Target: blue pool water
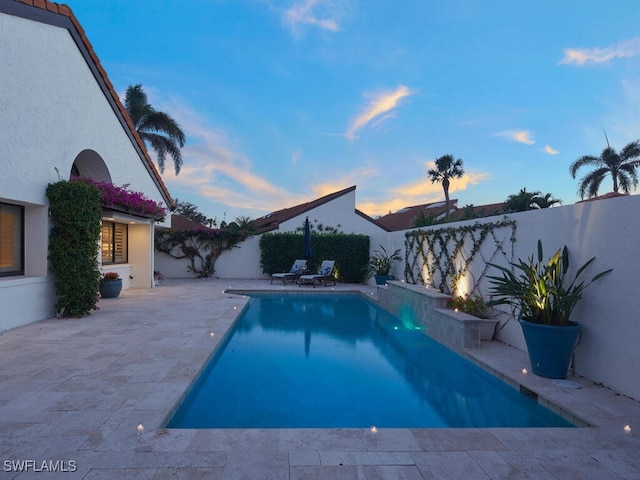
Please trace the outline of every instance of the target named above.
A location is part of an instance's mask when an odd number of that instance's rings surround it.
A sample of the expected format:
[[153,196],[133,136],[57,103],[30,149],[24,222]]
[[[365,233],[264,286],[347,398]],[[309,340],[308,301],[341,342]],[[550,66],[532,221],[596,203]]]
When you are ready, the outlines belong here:
[[297,295],[269,296],[252,297],[227,340],[214,355],[169,423],[168,428],[295,428],[404,427],[423,428],[446,427],[567,427],[572,425],[562,418],[431,339],[414,324],[402,321],[360,297],[354,296]]

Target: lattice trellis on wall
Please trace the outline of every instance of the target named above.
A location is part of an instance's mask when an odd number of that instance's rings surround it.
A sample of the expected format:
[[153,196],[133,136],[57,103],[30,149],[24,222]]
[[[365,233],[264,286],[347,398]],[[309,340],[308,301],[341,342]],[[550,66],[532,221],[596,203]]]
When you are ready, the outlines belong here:
[[[489,269],[488,262],[500,264],[513,261],[514,255],[513,245],[515,241],[516,222],[506,218],[500,222],[477,223],[466,226],[413,231],[405,233],[405,281],[414,284],[420,283],[425,286],[432,287],[452,295],[482,295],[486,292],[480,291],[481,281]],[[505,261],[501,262],[501,256]]]

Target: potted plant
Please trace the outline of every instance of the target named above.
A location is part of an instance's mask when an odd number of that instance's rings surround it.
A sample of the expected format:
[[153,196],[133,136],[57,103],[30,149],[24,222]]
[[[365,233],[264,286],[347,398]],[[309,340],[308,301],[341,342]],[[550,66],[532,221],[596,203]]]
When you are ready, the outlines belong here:
[[380,244],[380,250],[375,250],[373,256],[371,256],[368,264],[366,270],[368,277],[374,276],[377,285],[385,285],[387,281],[395,279],[395,277],[389,274],[391,268],[394,263],[402,258],[400,254],[400,249],[395,250],[391,255],[387,254],[386,249]]
[[105,272],[100,279],[99,290],[102,298],[117,298],[122,290],[122,280],[119,276],[117,272]]
[[600,272],[587,282],[578,280],[596,258],[592,258],[579,268],[570,284],[566,274],[569,268],[569,255],[567,247],[560,249],[547,261],[543,261],[542,241],[538,240],[537,262],[531,255],[526,262],[521,259],[516,263],[510,263],[512,269],[493,264],[488,264],[501,271],[502,276],[488,276],[492,285],[491,295],[495,298],[488,304],[493,305],[506,304],[518,311],[518,319],[524,334],[533,373],[546,378],[566,378],[571,357],[582,327],[570,319],[572,311],[588,286],[611,271],[610,269]]

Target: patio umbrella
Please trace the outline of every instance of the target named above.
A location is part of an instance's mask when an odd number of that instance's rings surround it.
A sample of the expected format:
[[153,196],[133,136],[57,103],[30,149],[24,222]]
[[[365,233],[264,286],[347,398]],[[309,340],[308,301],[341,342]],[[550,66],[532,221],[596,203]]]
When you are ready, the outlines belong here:
[[311,233],[310,224],[307,216],[304,225],[304,256],[308,263],[312,256],[311,237]]

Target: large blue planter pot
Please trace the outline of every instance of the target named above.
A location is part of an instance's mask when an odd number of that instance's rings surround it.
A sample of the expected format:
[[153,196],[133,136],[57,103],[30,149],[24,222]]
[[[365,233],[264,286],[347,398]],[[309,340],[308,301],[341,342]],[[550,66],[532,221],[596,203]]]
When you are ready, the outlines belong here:
[[115,280],[100,280],[99,291],[102,298],[117,298],[121,292],[122,288],[122,279]]
[[578,324],[571,321],[569,326],[555,326],[536,324],[521,320],[520,322],[527,346],[532,372],[537,375],[545,378],[560,379],[566,378],[572,355],[582,327]]
[[375,275],[376,286],[377,285],[386,285],[387,281],[390,280],[395,280],[395,277],[392,275]]

